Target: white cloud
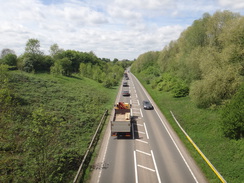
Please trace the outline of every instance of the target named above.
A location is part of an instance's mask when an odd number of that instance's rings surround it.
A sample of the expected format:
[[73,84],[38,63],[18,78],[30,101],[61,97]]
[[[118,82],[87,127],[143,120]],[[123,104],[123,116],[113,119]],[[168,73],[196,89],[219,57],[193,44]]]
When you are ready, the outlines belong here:
[[218,1],[221,6],[228,9],[241,10],[244,8],[244,1],[242,0],[220,0]]
[[17,0],[0,0],[0,20],[1,24],[0,29],[0,50],[7,48],[13,49],[16,53],[21,54],[24,52],[26,42],[31,38],[35,38],[40,41],[42,49],[47,55],[50,45],[57,43],[60,48],[82,51],[94,51],[100,57],[125,59],[123,58],[132,59],[137,58],[140,54],[152,50],[162,50],[164,46],[172,40],[176,40],[179,36],[181,32],[195,20],[201,18],[203,13],[207,12],[211,13],[224,7],[231,7],[236,10],[236,9],[244,6],[242,2],[237,0],[230,1],[224,0],[219,0],[218,5],[216,1],[194,0],[112,0],[64,0],[60,1],[56,0],[25,0],[21,1]]

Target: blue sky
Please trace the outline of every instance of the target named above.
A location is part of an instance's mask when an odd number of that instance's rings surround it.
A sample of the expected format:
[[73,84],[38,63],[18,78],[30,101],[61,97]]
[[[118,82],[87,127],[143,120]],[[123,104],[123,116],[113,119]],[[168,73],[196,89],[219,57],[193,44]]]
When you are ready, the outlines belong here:
[[170,41],[178,39],[180,33],[193,23],[193,21],[201,18],[204,12],[212,14],[218,11],[228,10],[244,15],[244,0],[20,0],[0,0],[0,20],[1,24],[0,29],[0,50],[7,48],[14,50],[17,55],[23,54],[25,49],[26,42],[31,38],[39,39],[41,45],[41,49],[45,54],[49,54],[49,49],[52,44],[57,43],[61,49],[68,49],[86,52],[93,51],[99,58],[122,59],[135,59],[141,54],[150,51],[158,51],[163,49]]

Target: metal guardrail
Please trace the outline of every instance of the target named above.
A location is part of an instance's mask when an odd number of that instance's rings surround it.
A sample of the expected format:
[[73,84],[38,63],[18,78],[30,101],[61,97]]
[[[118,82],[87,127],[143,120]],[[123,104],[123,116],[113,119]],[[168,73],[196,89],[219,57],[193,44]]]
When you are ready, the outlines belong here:
[[101,134],[99,132],[101,131],[101,127],[102,125],[105,121],[105,117],[107,116],[108,112],[108,110],[106,110],[103,115],[97,128],[95,134],[94,134],[89,146],[86,152],[80,165],[76,175],[73,181],[73,183],[79,183],[80,180],[82,176],[82,174],[87,167],[84,167],[86,161],[89,153],[91,150],[91,149],[94,145],[96,141],[95,142],[96,138]]

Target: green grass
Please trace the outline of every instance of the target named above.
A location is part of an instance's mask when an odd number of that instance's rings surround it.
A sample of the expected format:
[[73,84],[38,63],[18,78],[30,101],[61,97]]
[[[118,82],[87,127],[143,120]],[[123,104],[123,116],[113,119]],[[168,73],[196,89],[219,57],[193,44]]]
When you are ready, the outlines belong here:
[[[28,167],[28,163],[24,162],[27,158],[26,154],[29,150],[27,149],[23,150],[25,147],[25,142],[28,135],[29,124],[31,124],[32,117],[31,119],[32,112],[41,107],[46,111],[50,113],[62,123],[62,127],[58,133],[59,135],[56,140],[59,144],[60,150],[56,152],[59,154],[52,155],[55,166],[62,161],[63,164],[58,164],[58,176],[59,181],[54,180],[51,182],[65,182],[73,180],[78,168],[101,118],[106,109],[111,110],[118,92],[118,87],[110,89],[104,87],[102,84],[90,79],[76,75],[71,76],[73,77],[58,76],[54,76],[44,73],[34,74],[17,71],[11,71],[12,78],[10,82],[12,89],[17,95],[19,104],[16,109],[15,123],[11,123],[11,130],[7,131],[5,136],[13,136],[13,130],[14,131],[17,127],[18,131],[14,134],[17,134],[19,141],[14,143],[19,147],[20,151],[16,151],[22,162],[22,166],[27,170],[31,172],[32,170]],[[18,164],[17,163],[13,169],[12,168],[13,173],[22,176],[22,178],[18,180],[27,182],[28,178],[24,176],[26,173],[19,169]],[[18,176],[15,176],[15,180],[17,180]],[[30,159],[29,161],[35,161]]]
[[179,98],[173,98],[171,94],[166,92],[162,92],[152,89],[149,84],[148,86],[144,81],[140,75],[137,75],[138,78],[152,97],[180,137],[185,144],[196,161],[205,174],[210,183],[216,183],[221,182],[201,157],[192,146],[176,124],[174,120],[171,115],[170,111],[172,111],[183,128],[220,173],[224,177],[227,182],[236,183],[244,183],[244,173],[243,175],[244,167],[244,139],[237,141],[228,139],[223,136],[222,129],[221,120],[218,109],[200,109],[195,106],[192,102],[189,97]]

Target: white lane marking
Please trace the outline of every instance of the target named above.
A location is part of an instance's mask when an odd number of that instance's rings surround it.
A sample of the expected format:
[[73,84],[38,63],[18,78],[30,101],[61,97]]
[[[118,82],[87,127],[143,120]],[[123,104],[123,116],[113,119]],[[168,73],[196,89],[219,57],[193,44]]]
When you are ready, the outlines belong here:
[[138,177],[137,168],[137,164],[136,153],[134,150],[134,159],[135,173],[135,183],[138,183]]
[[146,155],[151,156],[151,154],[149,153],[143,152],[145,151],[135,150],[138,152]]
[[[105,149],[105,151],[102,162],[106,161],[105,160],[105,157],[107,153],[108,146],[110,135],[107,135],[108,137]],[[102,170],[103,169],[100,169],[98,177],[97,183],[101,182],[100,181]],[[110,131],[110,133],[111,133],[111,132]]]
[[[174,140],[169,131],[164,122],[159,115],[156,109],[155,110],[158,116],[161,121],[161,122],[165,128],[171,139],[176,147],[176,148],[181,156],[187,167],[194,179],[196,183],[198,183],[198,182],[193,172],[186,161],[180,150]],[[137,81],[140,86],[144,92],[151,103],[152,103],[149,96],[145,90],[144,88],[136,77],[132,74]]]
[[146,125],[144,122],[144,126],[146,133],[147,139],[149,139],[149,137]]
[[135,94],[136,96],[136,98],[138,98],[137,94]]
[[140,107],[141,118],[142,117],[143,117],[142,111]]
[[136,141],[148,144],[148,142],[142,140],[136,139]]
[[141,134],[145,134],[145,132],[139,131],[135,131]]
[[137,99],[138,105],[140,105],[139,99],[138,101]]
[[141,124],[137,124],[137,126],[144,126]]
[[135,133],[134,129],[134,125],[132,125],[132,133],[133,139],[134,141],[135,137],[134,133]]
[[156,171],[157,176],[158,180],[159,183],[161,183],[161,180],[159,175],[158,170],[154,156],[152,149],[151,151],[152,157]]
[[138,164],[138,167],[140,167],[144,169],[151,170],[149,171],[155,172],[155,170],[144,166]]
[[157,111],[158,110],[155,110],[158,116],[161,121],[161,122],[165,128],[172,141],[179,153],[184,162],[187,167],[189,171],[193,177],[196,183],[198,183],[198,181],[195,176],[193,172],[187,162],[180,150],[178,146],[173,138],[165,124],[165,123],[159,115]]

